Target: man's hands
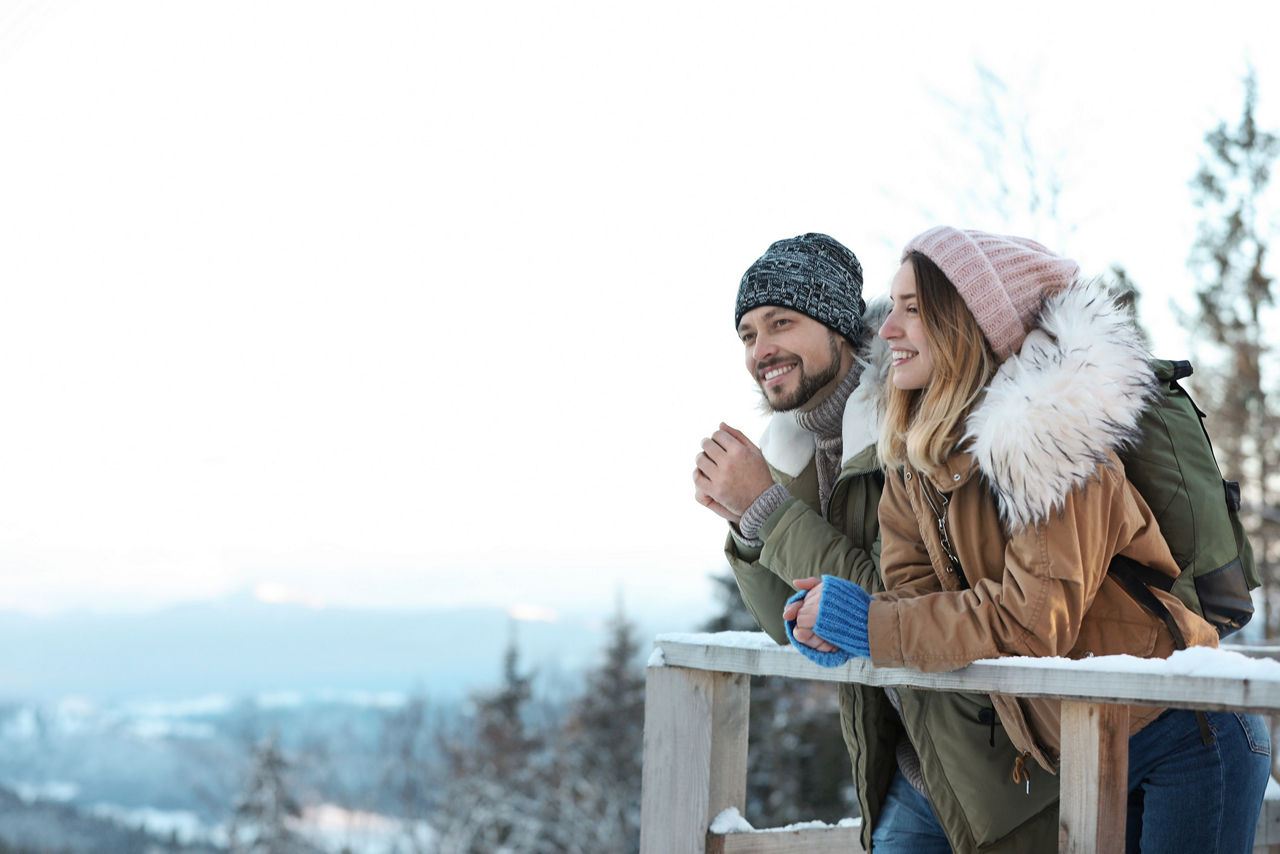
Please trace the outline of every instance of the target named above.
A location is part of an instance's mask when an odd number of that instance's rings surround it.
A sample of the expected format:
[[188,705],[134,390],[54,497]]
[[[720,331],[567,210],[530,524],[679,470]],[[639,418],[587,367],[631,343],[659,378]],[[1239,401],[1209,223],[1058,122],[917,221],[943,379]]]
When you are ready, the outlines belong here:
[[814,633],[814,629],[823,593],[823,581],[816,577],[796,579],[793,583],[797,590],[807,591],[802,600],[788,604],[783,608],[783,621],[796,621],[792,634],[796,641],[820,652],[834,652],[837,648]]
[[772,476],[760,450],[750,439],[736,429],[722,422],[716,432],[701,442],[702,450],[696,457],[694,476],[696,500],[726,520],[737,523],[745,511],[756,499],[773,485]]

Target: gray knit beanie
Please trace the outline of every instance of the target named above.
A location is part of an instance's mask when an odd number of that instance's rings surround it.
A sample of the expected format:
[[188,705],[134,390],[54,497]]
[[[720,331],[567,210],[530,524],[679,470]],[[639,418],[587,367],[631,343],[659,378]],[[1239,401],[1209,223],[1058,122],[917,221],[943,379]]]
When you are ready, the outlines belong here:
[[829,236],[819,233],[807,233],[796,237],[775,242],[743,275],[737,297],[734,322],[736,328],[745,313],[763,305],[786,307],[811,317],[855,343],[862,338],[865,304],[861,293],[863,281],[862,268],[854,253]]

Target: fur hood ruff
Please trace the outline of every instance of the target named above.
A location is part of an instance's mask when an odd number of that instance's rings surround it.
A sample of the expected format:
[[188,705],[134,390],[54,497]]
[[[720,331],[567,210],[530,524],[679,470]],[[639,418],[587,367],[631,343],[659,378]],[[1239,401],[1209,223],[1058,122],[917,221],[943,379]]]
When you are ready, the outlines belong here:
[[[891,308],[888,298],[878,298],[867,305],[864,320],[866,330],[858,360],[864,369],[859,382],[846,403],[842,427],[842,464],[878,440],[885,399],[890,361],[888,344],[876,334]],[[794,412],[784,412],[773,415],[760,439],[759,445],[766,461],[775,468],[793,478],[799,476],[815,454],[816,444],[813,434],[798,425]]]
[[1061,509],[1065,497],[1075,488],[1085,486],[1109,451],[1120,451],[1132,445],[1138,436],[1138,419],[1156,390],[1156,382],[1142,338],[1127,309],[1116,304],[1101,281],[1079,283],[1045,300],[1037,323],[1018,352],[1000,365],[985,394],[966,422],[968,449],[995,494],[1004,524],[1012,531],[1035,525]]

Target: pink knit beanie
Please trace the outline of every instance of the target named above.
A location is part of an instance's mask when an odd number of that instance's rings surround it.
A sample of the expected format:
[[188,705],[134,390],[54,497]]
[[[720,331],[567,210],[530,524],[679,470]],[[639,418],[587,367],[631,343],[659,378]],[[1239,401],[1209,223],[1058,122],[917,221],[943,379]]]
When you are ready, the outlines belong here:
[[922,233],[909,241],[903,251],[903,260],[913,251],[919,252],[931,260],[951,281],[976,319],[998,359],[1003,360],[1018,351],[1044,298],[1072,284],[1078,275],[1079,266],[1072,260],[1054,253],[1031,239],[939,226]]

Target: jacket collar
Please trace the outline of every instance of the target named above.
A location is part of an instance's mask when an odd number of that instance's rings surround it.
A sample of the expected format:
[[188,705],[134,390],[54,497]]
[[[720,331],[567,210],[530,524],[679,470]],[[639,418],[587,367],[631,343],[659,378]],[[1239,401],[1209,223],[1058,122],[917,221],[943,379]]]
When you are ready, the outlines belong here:
[[[868,305],[864,317],[866,329],[862,350],[858,356],[864,370],[857,386],[846,401],[842,426],[842,465],[868,446],[878,441],[890,360],[888,345],[876,335],[889,307],[887,299],[878,299]],[[793,478],[798,476],[814,457],[816,444],[813,434],[798,425],[794,412],[782,412],[772,416],[760,440],[760,448],[767,462],[776,469]]]
[[1139,417],[1157,388],[1142,337],[1127,309],[1118,305],[1101,282],[1080,283],[1049,298],[1019,352],[1002,363],[981,401],[967,420],[964,448],[974,456],[977,466],[995,493],[1002,518],[1011,531],[1041,523],[1060,509],[1069,492],[1086,484],[1110,452],[1122,450],[1135,442]]

